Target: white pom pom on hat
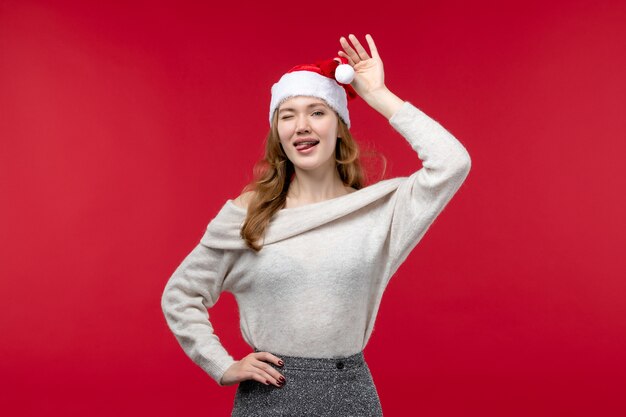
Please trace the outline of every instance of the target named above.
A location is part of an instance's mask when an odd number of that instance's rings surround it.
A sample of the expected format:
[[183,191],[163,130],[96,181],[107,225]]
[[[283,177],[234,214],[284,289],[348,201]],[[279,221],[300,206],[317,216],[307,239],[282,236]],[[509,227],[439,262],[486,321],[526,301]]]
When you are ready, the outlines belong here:
[[308,64],[295,66],[281,77],[279,81],[272,86],[269,116],[270,127],[274,112],[283,101],[293,96],[310,96],[319,98],[323,100],[338,113],[349,128],[350,122],[347,101],[356,98],[357,94],[350,84],[354,79],[355,73],[353,68],[347,63],[347,59],[342,57],[334,57],[336,58],[318,61],[314,64]]
[[354,70],[352,66],[348,64],[339,64],[335,70],[335,79],[339,82],[343,84],[349,84],[353,81],[355,74]]

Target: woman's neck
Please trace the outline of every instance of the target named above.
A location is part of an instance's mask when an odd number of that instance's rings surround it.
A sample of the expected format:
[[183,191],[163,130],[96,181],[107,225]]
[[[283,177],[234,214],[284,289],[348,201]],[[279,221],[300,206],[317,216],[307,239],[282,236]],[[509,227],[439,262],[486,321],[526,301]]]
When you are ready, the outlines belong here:
[[295,207],[299,206],[323,201],[341,196],[355,190],[346,186],[342,181],[336,169],[331,170],[326,170],[322,173],[309,171],[296,170],[296,174],[290,184],[287,195],[285,208]]

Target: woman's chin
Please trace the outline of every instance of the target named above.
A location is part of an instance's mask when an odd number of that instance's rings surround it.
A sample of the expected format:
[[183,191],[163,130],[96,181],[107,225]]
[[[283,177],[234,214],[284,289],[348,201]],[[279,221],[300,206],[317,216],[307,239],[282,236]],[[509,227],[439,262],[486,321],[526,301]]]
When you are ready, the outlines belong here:
[[294,166],[298,169],[304,171],[313,171],[317,170],[326,169],[327,165],[318,161],[308,161],[304,162],[300,161],[295,161]]

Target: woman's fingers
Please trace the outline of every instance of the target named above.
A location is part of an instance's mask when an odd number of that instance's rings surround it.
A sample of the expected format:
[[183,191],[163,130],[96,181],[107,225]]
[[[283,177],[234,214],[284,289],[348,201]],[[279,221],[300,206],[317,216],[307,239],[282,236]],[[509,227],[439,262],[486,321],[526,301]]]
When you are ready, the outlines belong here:
[[247,380],[254,380],[267,385],[273,384],[278,387],[282,387],[286,381],[284,377],[275,369],[270,364],[275,363],[278,367],[283,366],[282,360],[268,352],[254,352],[247,355],[240,360],[235,362],[225,371],[220,380],[220,385],[230,385]]
[[285,380],[284,376],[270,365],[268,362],[276,364],[278,366],[282,366],[283,363],[281,359],[274,355],[268,352],[258,352],[254,355],[256,360],[250,363],[255,367],[258,368],[263,377],[270,381],[270,383],[280,387],[284,384]]
[[278,366],[283,366],[283,363],[281,359],[274,355],[268,352],[257,352],[257,356],[256,354],[257,359],[259,359],[276,364]]
[[248,371],[247,373],[246,371],[247,377],[243,380],[255,380],[265,385],[270,385],[272,381],[269,381],[269,375],[263,375],[262,373],[254,371]]
[[363,47],[358,40],[355,35],[351,34],[350,33],[349,37],[353,44],[360,59],[361,60],[365,60],[370,59],[370,57],[366,50]]
[[349,37],[355,47],[353,48],[345,37],[340,37],[340,42],[345,51],[338,51],[339,56],[347,58],[351,66],[355,66],[359,62],[373,58],[379,59],[380,56],[372,36],[370,34],[366,34],[366,38],[372,57],[368,53],[358,40],[354,34],[350,34]]
[[269,382],[277,386],[281,386],[284,381],[284,377],[275,369],[267,363],[262,361],[256,361],[251,364],[259,370],[256,371],[261,374],[264,379],[271,381]]
[[349,60],[351,60],[350,64],[353,66],[360,61],[359,55],[357,53],[351,46],[348,42],[345,37],[341,37],[340,42],[346,53]]
[[380,58],[380,57],[378,53],[377,48],[371,35],[370,34],[366,34],[366,39],[368,43],[370,50],[372,54],[372,57],[376,58]]
[[338,55],[341,57],[343,57],[347,58],[348,62],[351,66],[354,66],[355,64],[353,60],[344,52],[342,51],[338,51]]
[[255,368],[254,371],[250,371],[254,374],[254,379],[255,379],[261,382],[266,385],[268,385],[272,384],[279,387],[278,380],[272,376],[267,372],[260,368]]

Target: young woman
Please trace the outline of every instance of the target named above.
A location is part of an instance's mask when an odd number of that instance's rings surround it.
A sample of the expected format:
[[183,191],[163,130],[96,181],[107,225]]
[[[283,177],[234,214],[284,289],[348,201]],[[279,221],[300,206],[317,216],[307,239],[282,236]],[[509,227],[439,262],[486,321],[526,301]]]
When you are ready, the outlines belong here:
[[[296,415],[301,416],[381,416],[383,410],[363,352],[372,332],[381,298],[387,283],[467,177],[471,164],[469,154],[459,141],[434,120],[408,102],[400,99],[385,86],[382,60],[370,35],[365,36],[372,56],[352,34],[349,41],[342,37],[339,58],[293,68],[273,85],[263,171],[241,196],[227,202],[209,224],[199,243],[183,261],[166,284],[161,303],[167,323],[188,356],[221,386],[238,384],[232,416]],[[417,153],[424,166],[411,175],[364,186],[357,145],[349,131],[348,99],[358,96],[383,115]],[[224,349],[208,318],[208,309],[214,305],[223,291],[232,292],[238,302],[242,335],[254,351],[237,361]]]

